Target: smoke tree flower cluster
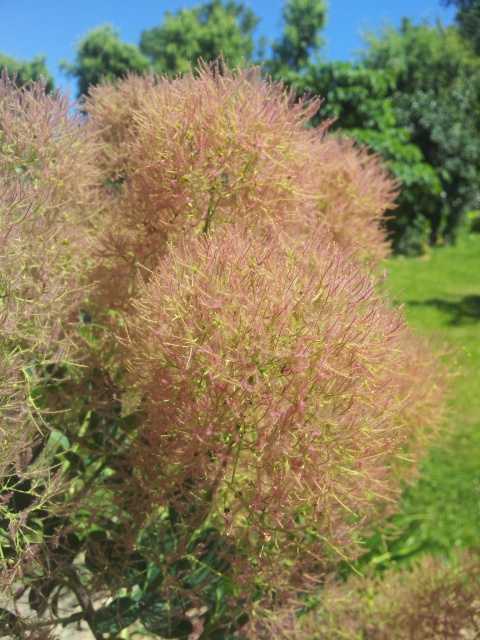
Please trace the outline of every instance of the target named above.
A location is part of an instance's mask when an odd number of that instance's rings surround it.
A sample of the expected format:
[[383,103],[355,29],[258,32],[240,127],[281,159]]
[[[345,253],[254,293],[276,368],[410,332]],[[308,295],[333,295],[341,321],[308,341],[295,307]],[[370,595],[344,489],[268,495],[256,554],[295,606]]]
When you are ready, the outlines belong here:
[[[9,584],[26,570],[21,560],[25,553],[31,568],[35,566],[35,555],[41,546],[33,544],[27,524],[29,512],[35,508],[50,509],[66,486],[59,477],[49,473],[38,445],[49,430],[32,394],[46,388],[63,360],[68,361],[76,350],[70,326],[83,296],[81,264],[87,248],[78,219],[84,225],[94,210],[91,186],[99,175],[94,160],[97,145],[89,141],[88,132],[80,116],[70,114],[70,101],[65,95],[46,96],[44,85],[37,85],[28,90],[19,90],[3,73],[0,82],[0,412],[2,499],[0,505],[0,521],[10,534],[11,544],[2,549],[2,558],[9,558],[10,564],[2,570],[2,584]],[[15,547],[19,553],[18,558],[9,554]],[[83,169],[74,179],[79,161]]]
[[167,251],[168,243],[185,236],[210,231],[227,224],[252,222],[260,229],[274,226],[295,234],[302,232],[308,234],[320,224],[343,246],[353,238],[364,255],[379,258],[389,253],[382,224],[385,212],[393,206],[396,188],[378,158],[354,147],[352,143],[325,134],[328,123],[310,131],[305,126],[321,104],[316,100],[295,100],[295,96],[285,92],[281,86],[265,82],[256,68],[234,74],[204,65],[198,77],[185,76],[176,80],[160,79],[153,87],[151,78],[128,78],[116,87],[106,84],[93,89],[85,105],[105,142],[104,163],[109,169],[110,178],[122,182],[121,197],[111,206],[101,248],[113,285],[109,291],[102,290],[102,299],[115,294],[118,307],[133,291],[131,278],[137,264],[153,268]]
[[285,624],[298,640],[309,640],[314,637],[325,637],[334,640],[345,638],[360,640],[367,638],[373,640],[439,640],[459,638],[477,638],[480,627],[480,603],[478,599],[478,588],[480,584],[480,567],[478,553],[466,552],[448,560],[427,556],[423,557],[417,566],[405,567],[398,571],[388,570],[381,578],[377,576],[351,577],[343,584],[332,581],[327,583],[323,591],[323,611],[306,616],[300,623],[293,619]]
[[295,243],[273,234],[263,236],[235,226],[225,233],[197,239],[171,252],[154,273],[142,296],[133,302],[135,311],[127,329],[133,353],[133,377],[146,396],[143,407],[148,416],[144,430],[157,461],[159,494],[171,492],[189,479],[198,479],[212,494],[214,517],[224,518],[226,527],[252,542],[259,552],[265,538],[282,551],[292,543],[298,545],[291,532],[311,535],[310,552],[318,561],[332,549],[348,543],[347,522],[351,514],[369,503],[373,496],[386,498],[385,463],[403,440],[401,425],[395,419],[402,403],[397,396],[397,377],[402,367],[402,341],[405,330],[402,315],[376,293],[369,276],[363,273],[362,263],[318,234],[313,240]]
[[[307,123],[320,103],[301,99],[262,79],[258,69],[230,72],[216,63],[174,80],[135,76],[94,88],[82,106],[88,115],[72,114],[67,97],[45,95],[42,85],[19,89],[4,76],[0,98],[1,307],[0,424],[2,435],[0,526],[2,581],[9,603],[0,618],[17,637],[48,638],[47,625],[59,619],[58,599],[72,593],[81,609],[61,621],[64,625],[85,619],[97,640],[111,638],[140,620],[144,632],[163,637],[288,637],[291,620],[341,561],[353,562],[360,552],[359,537],[381,522],[438,427],[444,393],[435,356],[407,330],[401,309],[393,307],[373,274],[377,259],[389,252],[382,221],[394,201],[397,186],[388,179],[379,159],[328,133],[328,123],[310,130]],[[33,618],[24,620],[15,602],[26,596]]]

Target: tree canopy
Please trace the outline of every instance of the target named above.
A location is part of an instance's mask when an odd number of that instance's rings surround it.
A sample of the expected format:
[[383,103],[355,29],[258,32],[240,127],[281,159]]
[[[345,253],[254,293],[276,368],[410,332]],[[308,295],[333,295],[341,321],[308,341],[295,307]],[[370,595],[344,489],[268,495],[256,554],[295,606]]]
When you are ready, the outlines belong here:
[[196,65],[199,58],[209,62],[222,56],[231,67],[252,59],[255,47],[252,33],[260,20],[252,10],[232,0],[228,0],[225,4],[220,0],[212,0],[191,9],[182,9],[174,14],[167,12],[161,25],[152,29],[143,31],[140,42],[140,49],[150,60],[157,72],[172,75],[185,72]]
[[43,55],[37,55],[31,60],[20,60],[12,57],[4,53],[0,52],[0,70],[5,68],[10,76],[16,76],[16,84],[21,86],[32,80],[36,82],[43,80],[45,83],[45,88],[47,92],[51,92],[54,88],[54,81],[51,73],[46,64],[46,57]]
[[325,28],[327,16],[327,5],[325,0],[287,0],[284,6],[282,14],[284,25],[283,34],[280,39],[272,43],[272,59],[267,61],[267,67],[272,74],[276,76],[292,77],[292,72],[300,72],[305,69],[310,62],[315,60],[319,57],[321,48],[324,43],[322,32]]
[[343,135],[353,137],[361,145],[367,146],[374,152],[381,154],[391,174],[401,185],[397,198],[395,211],[388,219],[387,224],[395,250],[403,253],[418,252],[427,240],[428,221],[441,202],[441,183],[437,171],[427,163],[419,146],[412,143],[412,136],[408,128],[400,125],[392,95],[395,90],[395,74],[390,69],[370,69],[360,65],[337,61],[310,64],[304,73],[297,77],[297,86],[300,93],[310,92],[321,97],[324,101],[314,121],[317,125],[326,118],[335,118],[334,129]]
[[74,64],[63,62],[61,65],[69,74],[77,79],[80,94],[87,94],[90,85],[96,85],[103,79],[112,80],[122,77],[132,71],[140,73],[147,71],[151,66],[149,59],[143,55],[137,45],[121,42],[119,35],[119,30],[113,29],[111,25],[106,24],[102,26],[91,29],[85,37],[79,43]]
[[[80,93],[86,93],[90,84],[98,84],[102,78],[112,79],[123,76],[129,71],[141,72],[151,67],[156,72],[174,76],[195,67],[200,58],[209,63],[221,56],[230,67],[241,65],[260,57],[266,40],[262,37],[257,51],[254,36],[254,32],[260,20],[252,10],[233,0],[212,0],[189,9],[182,9],[175,13],[166,12],[161,25],[142,32],[139,46],[123,43],[119,38],[119,32],[108,25],[92,29],[79,43],[74,64],[63,63],[63,67],[78,80]],[[295,81],[295,75],[302,72],[310,61],[319,59],[323,43],[322,32],[326,23],[326,0],[287,0],[282,11],[284,26],[282,36],[271,43],[272,52],[270,57],[263,61],[266,72],[278,79]]]
[[480,56],[480,0],[444,0],[443,4],[448,6],[453,5],[458,9],[455,18],[457,23],[459,33],[462,37],[471,42],[474,47],[476,54]]
[[442,198],[430,220],[432,227],[432,238],[441,235],[453,240],[463,216],[468,209],[475,209],[479,207],[480,125],[478,109],[480,94],[480,61],[462,39],[455,28],[431,27],[426,24],[415,25],[406,18],[398,31],[389,26],[378,35],[370,34],[367,39],[368,46],[363,53],[362,60],[367,67],[373,69],[390,69],[395,75],[395,87],[391,94],[399,125],[409,130],[412,142],[419,146],[426,161],[437,170],[442,182]]
[[[388,221],[396,250],[403,251],[417,250],[426,241],[435,242],[439,237],[453,241],[466,210],[479,208],[478,195],[480,157],[478,105],[480,94],[480,62],[471,45],[465,41],[455,27],[445,28],[438,23],[434,28],[426,24],[415,25],[405,18],[399,30],[389,25],[380,32],[367,34],[367,46],[356,63],[326,62],[320,58],[318,46],[295,50],[300,64],[296,65],[294,56],[288,57],[289,46],[294,49],[295,37],[288,40],[293,12],[288,13],[288,2],[283,16],[286,22],[284,36],[273,48],[273,59],[267,63],[267,68],[277,80],[282,80],[296,89],[299,94],[308,93],[319,96],[324,100],[317,123],[326,117],[336,117],[336,127],[383,156],[392,174],[402,185],[395,216]],[[311,1],[309,10],[303,7],[307,15],[314,15]]]

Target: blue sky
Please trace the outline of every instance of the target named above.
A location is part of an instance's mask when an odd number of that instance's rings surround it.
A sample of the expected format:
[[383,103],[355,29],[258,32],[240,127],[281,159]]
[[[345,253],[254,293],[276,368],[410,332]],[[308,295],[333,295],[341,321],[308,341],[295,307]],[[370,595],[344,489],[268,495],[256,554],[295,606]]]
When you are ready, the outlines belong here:
[[[47,55],[47,63],[55,77],[57,85],[69,85],[69,81],[57,67],[61,59],[73,61],[76,43],[91,28],[108,22],[119,29],[121,40],[138,44],[142,30],[151,28],[160,24],[166,10],[174,12],[183,7],[189,8],[199,4],[204,0],[80,0],[0,0],[0,51],[18,58],[28,59],[39,53]],[[408,16],[416,22],[427,20],[433,23],[438,16],[444,24],[450,24],[453,20],[455,9],[442,7],[439,0],[344,0],[331,0],[327,28],[325,34],[327,42],[327,57],[331,60],[348,60],[354,57],[354,51],[362,47],[361,31],[370,28],[376,30],[388,22],[398,27],[403,16]],[[274,38],[280,34],[282,2],[273,0],[251,1],[245,0],[244,4],[251,7],[261,19],[256,35]]]

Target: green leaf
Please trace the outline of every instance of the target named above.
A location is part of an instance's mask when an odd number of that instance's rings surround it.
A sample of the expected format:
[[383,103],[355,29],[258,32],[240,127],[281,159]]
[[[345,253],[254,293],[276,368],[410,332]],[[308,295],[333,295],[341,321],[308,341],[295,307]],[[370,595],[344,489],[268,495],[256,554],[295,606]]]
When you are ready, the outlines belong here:
[[170,602],[159,597],[150,596],[145,600],[140,602],[138,611],[140,619],[148,631],[155,633],[166,639],[175,638],[186,638],[193,630],[193,626],[190,621],[177,615],[172,615]]
[[55,451],[60,448],[66,451],[70,449],[70,443],[67,437],[61,432],[57,430],[55,430],[50,433],[46,446],[46,450],[49,452]]
[[94,614],[93,621],[95,630],[101,633],[117,633],[123,629],[133,624],[138,617],[138,605],[135,601],[128,597],[122,597],[114,600],[106,607],[99,610]]
[[138,584],[143,584],[147,580],[148,562],[146,558],[139,551],[135,551],[129,556],[127,565],[124,574],[129,585]]

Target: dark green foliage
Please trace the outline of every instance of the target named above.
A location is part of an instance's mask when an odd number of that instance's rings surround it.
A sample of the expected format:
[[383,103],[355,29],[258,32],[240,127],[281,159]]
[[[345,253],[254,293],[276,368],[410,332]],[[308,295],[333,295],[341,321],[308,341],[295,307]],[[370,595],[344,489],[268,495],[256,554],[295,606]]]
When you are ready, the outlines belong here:
[[[210,526],[203,527],[193,536],[188,524],[175,508],[170,507],[154,525],[146,527],[137,542],[138,549],[125,558],[121,590],[123,595],[127,589],[129,595],[118,596],[107,606],[97,610],[93,619],[95,631],[113,634],[138,621],[146,631],[157,634],[164,638],[185,638],[193,631],[192,623],[184,614],[196,606],[201,612],[201,616],[204,620],[204,638],[216,637],[224,639],[226,633],[246,622],[240,607],[232,606],[226,598],[234,594],[234,585],[230,578],[230,566],[223,556],[226,549],[221,532]],[[108,523],[104,531],[96,530],[90,534],[91,550],[95,549],[95,555],[87,551],[86,566],[93,570],[101,554],[105,557],[109,556],[114,548],[109,541],[108,531],[113,523]],[[174,588],[167,585],[176,584]]]
[[97,85],[103,78],[110,80],[125,76],[132,71],[142,73],[148,71],[151,67],[150,61],[142,53],[136,45],[124,43],[119,39],[119,32],[107,24],[90,30],[86,36],[79,43],[74,64],[63,62],[61,66],[72,76],[78,80],[79,94],[87,94],[90,85]]
[[309,90],[324,100],[317,120],[334,117],[339,119],[339,124],[342,128],[351,129],[375,129],[384,130],[394,128],[396,124],[396,119],[389,96],[395,85],[395,78],[392,72],[387,70],[372,71],[361,66],[345,62],[317,63],[308,66],[299,86],[300,92]]
[[462,37],[470,42],[473,46],[477,55],[480,55],[480,0],[444,0],[443,4],[447,6],[453,5],[457,8],[457,12],[455,18],[458,28],[459,33]]
[[[310,39],[310,49],[295,47],[295,38],[288,40],[291,16],[285,15],[286,25],[284,40],[274,45],[274,58],[266,64],[276,79],[285,81],[297,89],[299,94],[311,93],[325,99],[318,118],[337,117],[336,126],[383,156],[392,174],[401,184],[398,207],[388,222],[395,250],[402,253],[421,253],[426,245],[441,240],[454,241],[465,212],[479,207],[480,126],[478,107],[480,92],[480,62],[452,28],[415,26],[406,19],[398,32],[392,28],[385,28],[379,36],[368,35],[368,47],[362,55],[363,65],[338,62],[326,63],[314,59],[318,52]],[[283,47],[285,52],[292,47],[301,63],[299,68],[292,57],[280,53]]]
[[391,94],[398,124],[409,131],[412,142],[420,148],[424,158],[436,171],[441,183],[441,198],[427,216],[431,225],[431,241],[441,237],[449,241],[455,240],[458,229],[466,212],[478,207],[480,178],[478,169],[480,165],[480,123],[478,115],[478,105],[480,94],[480,61],[474,57],[454,29],[439,27],[431,28],[426,25],[414,25],[405,19],[399,31],[387,27],[379,36],[368,35],[369,48],[363,53],[363,60],[370,69],[390,69],[395,77],[395,87]]
[[458,24],[460,36],[472,42],[477,55],[480,55],[480,2],[476,1],[477,2],[472,2],[469,8],[460,8],[456,16],[456,20]]
[[129,626],[137,620],[138,616],[138,610],[137,603],[130,598],[126,597],[114,599],[108,606],[101,609],[96,612],[93,619],[96,630],[102,633],[116,633]]
[[[149,598],[140,603],[139,612],[139,617],[147,631],[168,639],[173,638],[187,638],[193,630],[192,623],[186,618],[176,614],[171,610],[172,606],[168,600],[160,599],[153,594]],[[180,613],[187,611],[188,603],[179,602],[177,612]]]
[[229,66],[236,66],[252,59],[254,49],[253,32],[259,20],[252,10],[231,0],[224,3],[220,0],[213,0],[190,9],[182,9],[175,14],[167,12],[161,25],[141,34],[140,49],[152,62],[157,72],[174,76],[195,67],[200,57],[206,62],[211,62],[222,56]]
[[23,85],[32,80],[38,82],[42,80],[45,82],[45,89],[47,93],[53,91],[54,87],[54,80],[46,64],[46,57],[42,55],[35,56],[31,61],[19,60],[0,52],[0,70],[6,68],[10,77],[16,76],[16,84],[19,86]]
[[401,188],[396,202],[397,207],[390,215],[387,222],[394,250],[401,253],[420,253],[429,240],[429,233],[436,210],[443,204],[440,178],[436,170],[426,162],[419,146],[412,143],[412,136],[407,127],[400,127],[392,96],[396,86],[394,73],[387,69],[369,69],[360,65],[340,62],[310,64],[303,74],[298,74],[296,84],[300,94],[310,92],[323,98],[324,102],[313,123],[319,123],[326,118],[335,118],[334,127],[346,135],[352,136],[361,144],[369,147],[382,155],[393,177],[399,181]]

